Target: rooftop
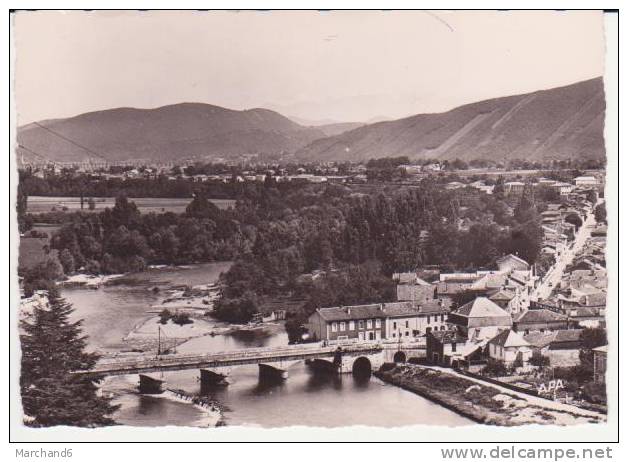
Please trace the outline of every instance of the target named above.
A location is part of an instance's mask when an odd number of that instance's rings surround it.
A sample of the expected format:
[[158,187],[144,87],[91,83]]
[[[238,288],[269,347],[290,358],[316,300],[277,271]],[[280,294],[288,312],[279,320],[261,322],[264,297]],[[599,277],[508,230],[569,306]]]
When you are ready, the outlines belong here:
[[530,344],[518,333],[510,329],[506,329],[498,334],[494,337],[487,343],[497,345],[505,348],[512,347],[530,346]]
[[519,323],[541,323],[550,322],[565,321],[568,319],[565,315],[546,309],[531,309],[517,315],[513,321]]
[[320,308],[317,311],[322,318],[327,321],[336,321],[378,318],[398,317],[417,316],[423,314],[440,314],[448,313],[448,310],[440,305],[437,299],[434,302],[418,303],[408,301],[361,305]]
[[485,297],[479,297],[474,300],[465,304],[458,309],[455,313],[459,315],[471,318],[490,317],[509,317],[510,315],[500,307],[492,301]]

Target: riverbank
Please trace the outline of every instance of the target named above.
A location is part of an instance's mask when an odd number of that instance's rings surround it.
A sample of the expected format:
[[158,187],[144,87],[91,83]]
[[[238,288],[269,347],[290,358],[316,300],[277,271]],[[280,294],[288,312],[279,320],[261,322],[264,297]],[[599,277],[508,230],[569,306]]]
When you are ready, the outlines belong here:
[[101,286],[117,279],[123,278],[126,274],[99,275],[95,275],[82,273],[78,273],[69,276],[65,279],[59,282],[58,284],[63,287],[77,287],[84,286],[90,288],[96,289]]
[[503,426],[514,426],[530,424],[571,425],[604,422],[603,417],[586,411],[561,409],[548,400],[545,406],[539,398],[535,399],[503,390],[497,387],[464,377],[452,372],[413,365],[399,365],[375,372],[375,376],[386,382],[417,394],[478,423]]

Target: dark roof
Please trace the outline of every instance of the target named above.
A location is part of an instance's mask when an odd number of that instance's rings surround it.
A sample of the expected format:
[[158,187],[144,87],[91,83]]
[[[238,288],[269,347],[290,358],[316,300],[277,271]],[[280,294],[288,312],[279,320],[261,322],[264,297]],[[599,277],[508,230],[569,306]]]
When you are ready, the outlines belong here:
[[495,293],[488,298],[493,301],[499,300],[500,302],[501,300],[508,301],[512,300],[514,298],[514,294],[508,291],[504,290],[500,290]]
[[436,285],[438,294],[455,294],[469,290],[471,285],[473,281],[459,282],[451,282],[451,279],[446,281],[439,281]]
[[554,332],[554,338],[552,343],[559,342],[576,342],[580,341],[582,335],[583,329],[571,329],[569,330],[558,330]]
[[549,348],[553,350],[564,349],[578,349],[581,345],[581,339],[582,329],[556,330],[555,331],[542,333],[537,332],[524,336],[525,340],[536,347],[543,348],[549,345]]
[[321,308],[316,311],[321,317],[323,319],[327,321],[334,321],[351,320],[373,318],[385,318],[386,314],[382,310],[383,304],[370,304],[366,305]]
[[375,304],[321,308],[317,310],[318,314],[326,321],[335,321],[354,320],[374,318],[384,318],[405,317],[432,314],[444,314],[449,312],[446,308],[439,305],[437,299],[432,302],[419,303],[408,301]]
[[513,321],[516,323],[541,323],[552,322],[565,321],[568,319],[565,315],[546,309],[531,309],[519,314]]

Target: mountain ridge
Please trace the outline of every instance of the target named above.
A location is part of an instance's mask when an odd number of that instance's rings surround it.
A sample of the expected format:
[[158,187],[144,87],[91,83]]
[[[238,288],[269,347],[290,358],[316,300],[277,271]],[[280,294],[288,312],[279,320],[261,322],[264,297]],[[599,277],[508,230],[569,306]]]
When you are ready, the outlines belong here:
[[522,158],[537,160],[546,159],[563,159],[571,157],[601,158],[605,155],[603,129],[605,107],[603,82],[601,77],[557,88],[497,98],[466,104],[442,113],[420,114],[400,119],[369,124],[344,133],[315,141],[297,152],[296,157],[302,159],[363,161],[371,158],[405,156],[415,160],[430,158],[445,159],[460,158],[464,160],[483,158],[496,160]]
[[432,158],[469,160],[479,158],[502,160],[521,158],[532,160],[579,158],[605,158],[603,130],[605,105],[603,81],[601,77],[557,88],[490,99],[464,105],[445,112],[417,115],[368,124],[342,123],[317,126],[304,126],[275,111],[263,108],[236,110],[204,103],[185,102],[148,109],[125,107],[94,111],[67,118],[50,119],[17,127],[18,155],[28,161],[45,159],[53,161],[78,162],[95,159],[113,162],[130,160],[171,161],[190,159],[230,158],[253,153],[292,154],[302,161],[362,161],[377,157],[407,156],[413,160]]

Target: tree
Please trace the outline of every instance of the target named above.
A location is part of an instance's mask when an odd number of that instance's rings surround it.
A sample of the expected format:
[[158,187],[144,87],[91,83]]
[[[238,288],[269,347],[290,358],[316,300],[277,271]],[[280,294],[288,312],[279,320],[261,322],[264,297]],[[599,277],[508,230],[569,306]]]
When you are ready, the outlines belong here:
[[206,198],[204,193],[198,192],[194,194],[194,198],[186,208],[186,215],[196,218],[207,218],[211,219],[215,217],[220,215],[220,209]]
[[23,333],[20,337],[22,350],[22,362],[20,382],[23,409],[26,416],[25,423],[35,427],[43,427],[59,425],[94,427],[114,424],[110,416],[118,407],[112,405],[109,398],[97,395],[98,389],[92,378],[70,374],[74,371],[92,369],[98,359],[98,354],[85,352],[86,338],[82,336],[81,325],[82,321],[70,322],[69,318],[73,310],[70,304],[61,299],[56,290],[52,289],[49,293],[49,308],[35,308],[32,321],[22,321],[21,326]]
[[529,195],[524,192],[521,197],[518,203],[513,212],[514,219],[521,223],[525,223],[535,219],[537,215],[534,203],[530,200]]
[[63,268],[64,274],[72,274],[75,270],[75,261],[73,256],[71,252],[67,249],[63,249],[59,255],[59,261]]
[[221,298],[216,304],[212,313],[217,319],[228,322],[237,323],[245,323],[251,321],[254,315],[259,312],[258,308],[257,297],[255,293],[251,291],[246,291],[241,297],[230,299]]
[[596,222],[601,223],[606,223],[607,218],[607,214],[606,210],[605,203],[600,203],[602,204],[599,204],[595,207],[594,212]]
[[537,221],[534,220],[511,229],[510,238],[505,239],[504,247],[505,253],[511,253],[523,259],[531,264],[535,263],[541,251],[543,239],[543,232],[541,226]]
[[582,226],[583,222],[581,218],[577,215],[577,214],[573,213],[568,215],[565,218],[565,222],[575,225],[577,231],[581,226]]

